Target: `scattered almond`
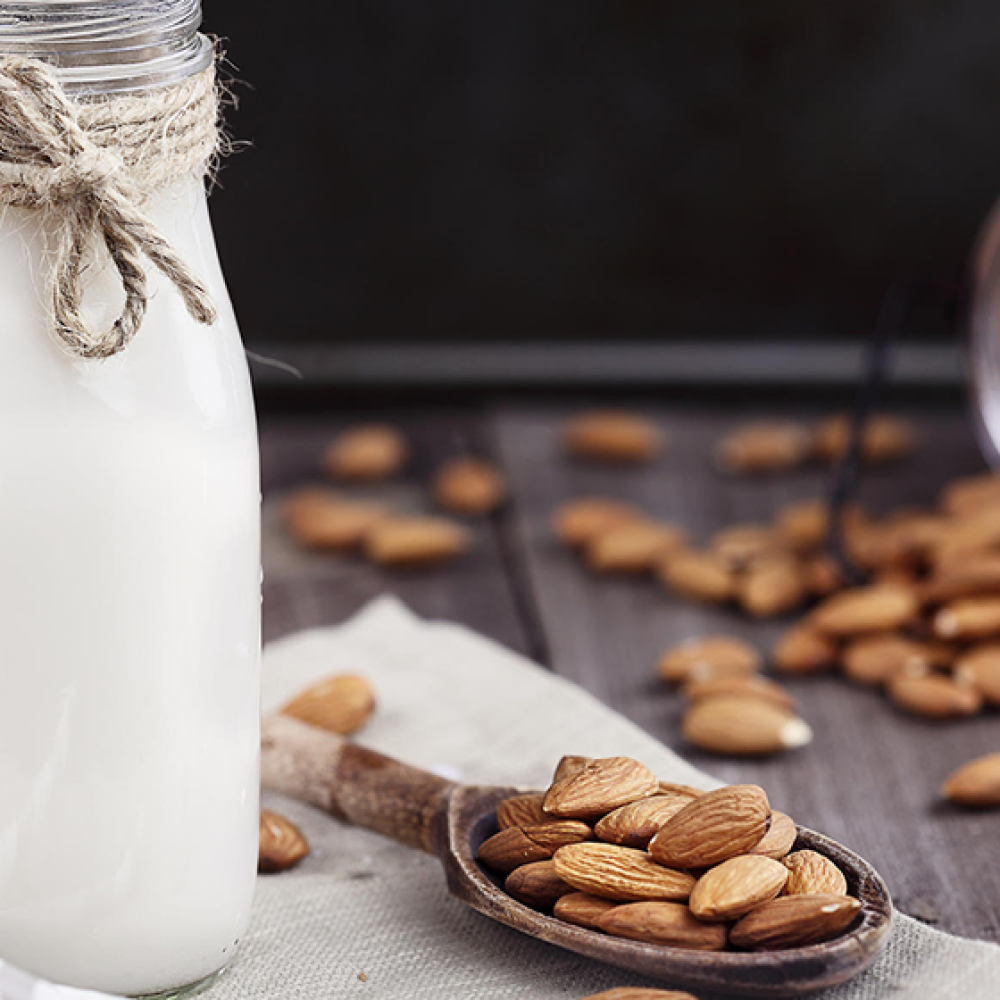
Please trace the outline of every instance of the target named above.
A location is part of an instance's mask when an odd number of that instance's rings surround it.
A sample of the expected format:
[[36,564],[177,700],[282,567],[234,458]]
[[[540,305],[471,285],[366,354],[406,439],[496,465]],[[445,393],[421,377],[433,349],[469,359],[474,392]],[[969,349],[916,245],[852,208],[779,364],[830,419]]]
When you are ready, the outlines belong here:
[[[882,464],[900,459],[910,454],[915,447],[915,434],[911,425],[905,421],[889,416],[877,415],[869,418],[863,432],[861,453],[865,461],[871,464]],[[839,415],[821,422],[814,430],[815,452],[822,460],[830,462],[838,460],[846,451],[850,441],[851,421],[845,416]]]
[[861,908],[860,902],[853,897],[808,894],[781,897],[758,907],[739,920],[730,930],[729,942],[736,947],[755,950],[792,948],[823,942],[839,935],[853,923]]
[[587,842],[570,845],[559,849],[554,856],[558,876],[565,882],[582,892],[618,901],[661,900],[686,901],[695,882],[694,878],[685,872],[675,870],[657,863],[644,851],[598,842]]
[[599,920],[607,911],[618,905],[613,901],[588,894],[575,891],[561,897],[556,903],[554,909],[554,915],[558,918],[572,924],[592,929],[596,928]]
[[310,488],[293,493],[286,501],[284,509],[286,523],[293,538],[304,548],[335,551],[342,551],[360,546],[371,529],[388,516],[385,508],[375,505],[348,501],[332,491],[318,488]]
[[937,674],[915,677],[900,675],[890,678],[887,685],[887,691],[891,700],[898,706],[914,714],[933,719],[953,719],[977,714],[982,708],[983,698],[974,687]]
[[783,890],[784,895],[821,894],[840,896],[847,895],[847,885],[845,877],[838,867],[828,858],[812,850],[800,850],[789,855],[782,861],[790,874]]
[[735,596],[735,579],[729,565],[722,559],[709,553],[682,550],[670,554],[658,563],[659,578],[675,593],[691,599],[708,603],[722,603]]
[[291,701],[281,710],[283,714],[337,734],[348,735],[355,733],[368,721],[377,706],[373,689],[366,679],[357,675],[341,674],[332,676],[307,689]]
[[919,603],[912,588],[890,584],[877,584],[845,591],[828,598],[818,606],[810,617],[810,623],[820,633],[836,637],[844,637],[868,633],[894,630],[912,621],[918,615]]
[[784,634],[772,650],[771,659],[776,669],[783,673],[794,675],[814,674],[831,668],[835,665],[837,656],[837,647],[834,642],[814,630],[810,626],[799,624]]
[[393,518],[380,522],[369,533],[366,540],[366,551],[370,558],[377,563],[387,566],[427,566],[451,560],[467,551],[471,546],[471,536],[465,527],[443,518],[421,517]]
[[600,497],[589,497],[570,501],[557,508],[553,515],[553,529],[557,538],[565,544],[576,547],[584,545],[601,533],[622,524],[644,520],[644,516],[638,508],[624,502]]
[[685,685],[683,692],[690,702],[694,703],[707,698],[718,697],[757,698],[789,712],[795,709],[795,698],[784,688],[775,682],[761,676],[730,676],[722,675],[698,681],[692,681]]
[[965,558],[939,567],[921,587],[921,597],[925,604],[942,604],[959,598],[995,594],[1000,592],[1000,553],[988,551],[970,554]]
[[392,427],[381,425],[358,426],[345,432],[333,441],[324,455],[323,464],[328,473],[336,479],[363,481],[380,481],[391,477],[401,470],[408,457],[408,449],[405,439],[399,431]]
[[263,873],[276,873],[286,871],[301,862],[310,852],[309,844],[301,830],[289,820],[273,811],[261,810],[260,820],[258,870]]
[[855,640],[845,647],[841,655],[841,663],[844,673],[854,681],[867,685],[881,685],[897,675],[917,676],[928,673],[934,664],[933,651],[925,644],[894,634],[863,637]]
[[688,639],[666,651],[658,663],[658,673],[663,680],[673,683],[685,683],[723,677],[753,675],[761,668],[762,658],[756,649],[743,640],[729,636],[707,636]]
[[844,587],[846,582],[843,573],[836,560],[827,553],[815,553],[803,561],[801,570],[804,584],[811,596],[818,598],[826,597],[836,592]]
[[708,550],[710,554],[719,558],[732,570],[743,569],[762,557],[783,551],[775,532],[770,526],[752,524],[731,526],[718,532],[712,538]]
[[708,924],[697,919],[687,906],[668,902],[638,902],[616,907],[599,918],[597,926],[601,930],[612,935],[655,944],[699,950],[719,951],[726,946],[726,928],[720,924]]
[[985,473],[980,475],[963,478],[951,482],[942,492],[940,498],[940,505],[949,514],[963,515],[986,506],[995,506],[1000,504],[1000,477],[992,473]]
[[685,535],[681,530],[672,526],[649,521],[632,521],[621,524],[617,524],[599,533],[587,543],[585,557],[590,568],[597,572],[614,573],[644,573],[653,568],[660,559],[672,552],[678,551],[685,543]]
[[1000,635],[1000,597],[976,597],[957,600],[941,608],[933,618],[932,623],[935,634],[944,640],[975,641]]
[[613,462],[634,463],[649,462],[659,454],[663,443],[661,433],[649,420],[631,413],[615,411],[597,411],[576,416],[565,428],[563,438],[567,450],[574,456]]
[[1000,753],[994,753],[970,761],[952,773],[942,786],[941,793],[943,797],[959,805],[973,807],[1000,806]]
[[777,898],[788,879],[789,871],[782,863],[763,856],[745,855],[730,859],[711,869],[699,878],[691,893],[689,904],[691,911],[699,920],[721,922],[738,919],[762,903]]
[[807,723],[780,707],[759,699],[729,696],[719,696],[700,700],[690,707],[684,717],[682,731],[688,741],[703,750],[713,753],[735,756],[760,756],[803,746],[812,740],[812,732]]
[[469,457],[452,460],[439,470],[434,480],[433,489],[436,500],[445,509],[458,515],[475,516],[488,514],[502,505],[506,497],[507,487],[505,478],[496,466],[482,459]]
[[801,425],[785,421],[763,421],[742,426],[731,432],[717,443],[714,454],[716,466],[725,473],[748,474],[781,472],[793,468],[806,460],[810,453],[812,442],[810,432]]
[[565,776],[556,779],[546,794],[543,804],[545,812],[562,818],[585,819],[601,816],[621,806],[657,794],[659,782],[655,774],[639,762],[627,757],[612,757],[594,760]]
[[954,673],[956,680],[973,686],[988,703],[995,706],[1000,706],[1000,642],[975,647],[966,652],[955,662]]
[[770,618],[785,614],[800,606],[807,596],[805,584],[796,560],[785,558],[772,558],[755,563],[748,569],[738,585],[738,598],[743,609],[753,618]]
[[573,888],[562,881],[557,875],[555,864],[552,860],[544,860],[524,865],[511,872],[506,878],[504,888],[507,893],[526,905],[538,909],[546,910],[552,908],[557,901],[564,896],[574,892]]

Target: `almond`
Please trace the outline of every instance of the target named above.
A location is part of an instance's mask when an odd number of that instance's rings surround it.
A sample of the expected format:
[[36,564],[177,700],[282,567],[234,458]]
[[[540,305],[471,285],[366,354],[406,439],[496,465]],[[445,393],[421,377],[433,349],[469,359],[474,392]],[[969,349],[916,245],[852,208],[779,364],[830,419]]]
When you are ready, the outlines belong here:
[[496,871],[507,874],[524,865],[549,859],[553,852],[533,841],[518,827],[511,827],[497,833],[483,842],[477,853],[477,859]]
[[959,805],[976,807],[991,806],[1000,806],[1000,752],[984,756],[971,761],[959,768],[946,780],[941,790],[942,796]]
[[841,663],[844,673],[854,681],[867,685],[881,685],[896,675],[918,676],[929,672],[935,659],[933,652],[924,644],[899,635],[889,634],[864,637],[854,640],[845,647],[841,655]]
[[576,755],[564,755],[558,762],[553,775],[552,784],[559,782],[567,778],[571,775],[581,770],[586,766],[594,762],[594,758]]
[[294,494],[286,501],[284,511],[287,526],[295,541],[304,548],[321,550],[342,551],[360,546],[371,529],[387,517],[387,511],[378,505],[348,502],[332,491],[317,489],[307,489]]
[[790,874],[784,888],[784,895],[821,894],[838,896],[847,895],[847,882],[841,870],[828,858],[812,850],[800,850],[787,856],[783,862]]
[[595,929],[600,918],[609,910],[619,905],[610,900],[584,893],[574,891],[561,897],[554,906],[554,915],[561,920],[578,926]]
[[258,870],[263,873],[274,873],[286,871],[301,862],[310,852],[309,844],[301,830],[289,820],[269,810],[262,810],[260,815],[259,834],[259,849]]
[[1000,508],[988,506],[959,517],[954,520],[947,535],[937,547],[934,556],[935,563],[943,568],[954,563],[955,559],[975,554],[1000,544]]
[[497,821],[501,830],[513,827],[522,827],[546,823],[551,821],[551,817],[542,810],[543,793],[534,793],[512,797],[501,802],[497,808]]
[[836,664],[837,648],[834,642],[805,625],[800,624],[787,632],[782,636],[772,650],[771,659],[776,669],[786,674],[801,675],[817,673],[831,668]]
[[957,600],[941,608],[933,618],[932,625],[936,635],[944,640],[974,641],[1000,635],[1000,597],[976,597]]
[[599,533],[588,542],[585,555],[587,563],[595,572],[636,574],[646,572],[653,568],[662,557],[681,548],[685,543],[685,535],[681,530],[672,526],[649,521],[636,521],[615,525]]
[[686,901],[694,884],[694,878],[685,872],[677,871],[657,863],[644,851],[597,842],[575,844],[560,848],[554,855],[557,873],[562,880],[582,892],[618,901],[657,900]]
[[749,853],[753,855],[759,855],[775,860],[782,860],[788,855],[794,845],[798,835],[797,827],[791,817],[781,811],[772,811],[770,827],[764,837]]
[[689,904],[692,913],[699,919],[712,922],[720,922],[737,919],[764,902],[774,899],[779,895],[789,876],[787,868],[779,862],[763,856],[745,855],[730,859],[711,869],[700,878],[692,891]]
[[670,555],[658,563],[658,573],[661,581],[676,593],[690,599],[710,603],[721,603],[733,598],[735,591],[735,579],[729,566],[718,557],[711,554],[693,551],[681,551]]
[[608,410],[581,414],[568,423],[564,430],[563,438],[566,449],[574,456],[607,461],[627,463],[641,463],[653,460],[662,449],[662,437],[656,426],[646,419],[631,413]]
[[[864,460],[870,464],[882,464],[901,459],[913,451],[915,444],[915,432],[908,422],[891,416],[875,415],[867,420],[863,431],[861,453]],[[851,420],[843,414],[821,421],[814,429],[814,448],[816,455],[824,461],[831,462],[839,460],[847,450],[851,434]]]
[[891,700],[899,707],[911,713],[932,719],[953,719],[977,714],[982,708],[982,697],[976,689],[970,685],[957,682],[942,675],[931,675],[913,677],[902,675],[891,678],[887,685],[887,691]]
[[582,1000],[698,1000],[693,994],[683,991],[653,989],[638,987],[623,987],[610,989],[597,994],[590,995]]
[[705,794],[705,790],[684,784],[664,781],[660,780],[657,794],[666,795],[680,795],[689,799],[693,799]]
[[955,663],[954,670],[956,680],[972,685],[990,705],[1000,706],[1000,644],[989,644],[976,647],[963,654]]
[[407,460],[408,448],[405,439],[399,431],[392,427],[381,425],[355,427],[341,434],[328,448],[323,459],[324,468],[334,478],[346,480],[377,481],[386,479],[399,472]]
[[719,558],[731,569],[740,570],[766,555],[781,551],[781,547],[775,532],[771,527],[756,524],[730,526],[718,532],[712,538],[708,550],[710,554]]
[[621,807],[605,815],[595,826],[594,833],[600,840],[624,846],[646,849],[649,841],[667,820],[692,800],[690,796],[675,794],[658,794]]
[[366,540],[366,552],[373,561],[383,566],[425,566],[448,561],[468,551],[471,545],[471,536],[465,527],[443,518],[423,517],[390,518],[377,524],[368,534]]
[[728,696],[701,699],[689,708],[683,720],[682,733],[688,741],[703,750],[718,754],[740,756],[760,756],[805,745],[812,740],[812,731],[806,723],[784,709],[759,699]]
[[939,604],[965,597],[995,594],[1000,592],[1000,553],[991,552],[971,553],[959,561],[939,567],[935,572],[922,586],[921,597],[925,604]]
[[803,581],[806,588],[811,595],[818,598],[826,597],[838,591],[844,587],[846,582],[842,571],[833,557],[826,553],[816,553],[803,561],[802,568]]
[[808,594],[796,560],[786,558],[768,558],[755,563],[749,567],[738,585],[738,598],[744,611],[754,618],[769,618],[786,614],[802,604]]
[[689,949],[717,951],[726,946],[726,930],[723,925],[703,923],[695,917],[687,906],[668,902],[638,902],[616,907],[603,915],[598,922],[598,929],[612,935],[655,944]]
[[822,547],[829,531],[829,509],[827,504],[820,500],[809,500],[789,505],[779,510],[776,520],[776,532],[784,543],[797,552],[804,553],[812,552]]
[[731,785],[708,792],[694,800],[667,821],[650,843],[649,852],[656,861],[669,867],[688,868],[709,867],[752,850],[766,834],[770,819],[770,807],[764,790],[754,785]]
[[861,904],[857,899],[847,896],[807,894],[781,897],[758,907],[735,924],[729,934],[729,942],[736,947],[755,950],[766,949],[785,949],[819,943],[836,937],[853,923],[861,908]]
[[913,588],[890,584],[878,584],[845,591],[828,598],[818,606],[811,616],[810,623],[820,633],[831,636],[851,636],[866,633],[892,631],[908,623],[918,615],[919,603]]
[[576,820],[552,821],[550,817],[546,823],[527,825],[520,828],[525,835],[534,842],[547,850],[552,854],[560,847],[592,839],[594,833],[587,824]]
[[439,470],[434,479],[433,491],[438,504],[452,513],[469,516],[477,516],[490,513],[502,505],[506,497],[507,487],[505,478],[496,466],[482,459],[474,458],[460,458],[449,462]]
[[574,892],[573,888],[564,883],[557,875],[554,861],[546,860],[528,864],[517,868],[506,877],[504,888],[508,894],[528,906],[537,909],[549,909],[563,896]]
[[553,515],[553,530],[559,540],[570,546],[582,546],[601,533],[616,525],[643,520],[644,516],[638,508],[624,502],[598,497],[588,497],[567,502],[556,509]]
[[656,794],[659,780],[647,767],[629,757],[612,757],[595,760],[554,781],[546,794],[543,805],[544,810],[551,815],[571,819],[593,819],[630,802]]
[[683,683],[727,676],[743,676],[755,674],[761,667],[761,657],[756,649],[743,640],[728,636],[708,636],[688,639],[666,651],[660,659],[657,670],[663,680],[674,683]]
[[758,676],[725,676],[711,677],[706,680],[692,681],[684,686],[683,693],[690,702],[695,703],[706,698],[724,696],[758,699],[790,712],[795,708],[795,699],[784,687],[766,678]]
[[714,453],[715,464],[720,471],[732,474],[752,474],[781,472],[793,468],[806,460],[810,453],[812,442],[810,432],[800,424],[784,421],[762,421],[741,427],[729,433],[717,443]]
[[359,675],[340,674],[328,678],[301,693],[281,710],[282,714],[296,718],[311,725],[342,735],[349,735],[359,730],[370,718],[376,707],[375,694],[368,681]]
[[945,487],[940,496],[940,505],[947,513],[962,515],[986,506],[995,506],[1000,503],[1000,478],[991,472],[955,480]]

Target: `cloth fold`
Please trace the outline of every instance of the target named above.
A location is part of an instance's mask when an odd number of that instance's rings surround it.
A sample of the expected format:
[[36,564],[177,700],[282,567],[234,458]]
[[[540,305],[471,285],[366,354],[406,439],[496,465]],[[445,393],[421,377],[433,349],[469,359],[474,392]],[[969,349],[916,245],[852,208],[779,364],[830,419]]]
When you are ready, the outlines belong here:
[[[253,924],[236,963],[206,995],[211,1000],[306,1000],[363,996],[410,1000],[572,1000],[615,985],[665,986],[543,944],[486,919],[448,896],[438,861],[364,831],[344,826],[304,805],[271,795],[267,801],[303,826],[314,852],[295,873],[260,879]],[[341,627],[299,633],[271,645],[264,655],[264,711],[276,709],[301,688],[333,672],[358,672],[369,678],[379,694],[379,710],[361,737],[365,744],[423,768],[443,771],[471,783],[544,787],[563,753],[599,756],[626,754],[642,760],[663,778],[709,788],[719,784],[579,688],[457,624],[422,622],[394,599],[382,597]],[[994,1000],[1000,995],[1000,946],[956,938],[899,915],[887,949],[870,970],[848,983],[816,995],[823,1000]]]

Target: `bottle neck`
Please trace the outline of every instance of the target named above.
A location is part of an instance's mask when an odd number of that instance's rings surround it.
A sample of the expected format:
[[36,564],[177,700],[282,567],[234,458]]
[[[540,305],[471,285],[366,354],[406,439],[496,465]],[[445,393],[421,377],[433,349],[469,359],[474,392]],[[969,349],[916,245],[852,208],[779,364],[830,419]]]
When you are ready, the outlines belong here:
[[170,86],[209,67],[214,57],[214,44],[197,30],[201,22],[201,0],[8,0],[0,6],[0,55],[17,55],[42,60],[53,65],[65,90],[78,94],[114,94]]

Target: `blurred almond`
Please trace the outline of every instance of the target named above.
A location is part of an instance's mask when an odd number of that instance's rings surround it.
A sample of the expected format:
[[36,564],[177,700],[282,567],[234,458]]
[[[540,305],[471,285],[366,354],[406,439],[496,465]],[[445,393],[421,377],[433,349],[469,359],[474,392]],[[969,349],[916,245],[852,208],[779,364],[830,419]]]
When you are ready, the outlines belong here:
[[980,597],[959,599],[941,608],[933,618],[932,623],[935,634],[942,639],[966,642],[975,641],[1000,635],[1000,596],[996,597]]
[[[900,459],[910,454],[915,446],[915,432],[909,422],[890,416],[876,415],[869,418],[865,426],[862,438],[862,456],[868,464],[882,464]],[[822,460],[830,462],[838,460],[846,451],[850,440],[851,420],[842,414],[823,421],[814,428],[814,451]]]
[[812,738],[812,731],[806,723],[784,709],[759,699],[728,696],[719,696],[698,701],[688,709],[683,719],[682,730],[685,739],[701,749],[712,753],[731,756],[761,756],[806,745]]
[[790,874],[783,890],[784,895],[823,894],[839,896],[847,894],[847,884],[843,873],[830,859],[812,850],[800,850],[789,855],[782,861]]
[[925,604],[939,604],[960,598],[995,594],[1000,593],[1000,552],[972,552],[964,558],[938,568],[924,583],[921,590],[921,597]]
[[543,805],[545,812],[561,818],[580,819],[596,818],[623,805],[656,794],[659,782],[654,773],[637,761],[628,757],[612,757],[597,759],[553,782],[546,794]]
[[795,551],[802,553],[812,552],[822,547],[825,542],[829,529],[829,511],[827,503],[820,500],[809,500],[788,505],[779,510],[776,520],[776,532],[783,542]]
[[754,785],[730,785],[703,794],[670,818],[650,842],[649,851],[653,858],[662,865],[681,868],[700,868],[709,867],[751,850],[762,840],[768,829],[771,812],[765,791]]
[[835,637],[896,630],[916,618],[919,610],[919,603],[913,588],[890,584],[878,584],[845,591],[828,598],[817,607],[810,617],[810,624],[820,633]]
[[375,693],[367,680],[359,675],[342,674],[329,677],[302,692],[281,710],[282,714],[296,718],[304,722],[337,734],[348,735],[355,733],[368,721],[376,707]]
[[827,553],[816,553],[803,560],[801,570],[805,587],[812,596],[821,598],[828,596],[844,588],[846,582],[842,571],[834,558]]
[[507,829],[511,827],[522,827],[550,822],[552,818],[541,809],[544,796],[541,792],[511,797],[500,803],[497,808],[497,821],[501,830]]
[[305,548],[323,550],[339,551],[359,547],[371,529],[387,517],[387,511],[382,506],[348,501],[332,491],[316,488],[311,488],[293,493],[285,502],[284,511],[287,526],[295,541]]
[[597,572],[618,573],[643,573],[649,571],[664,556],[681,548],[686,540],[684,532],[672,526],[649,521],[634,521],[616,525],[600,532],[587,543],[585,555],[589,567]]
[[551,859],[527,864],[516,869],[507,876],[504,887],[508,894],[526,905],[536,909],[548,910],[562,897],[575,891],[558,877],[555,864]]
[[717,676],[705,680],[689,682],[683,689],[684,696],[693,703],[706,698],[725,696],[743,698],[757,698],[787,711],[794,711],[795,700],[787,690],[775,682],[761,676]]
[[992,473],[983,474],[955,480],[946,486],[940,495],[940,505],[947,514],[963,515],[984,507],[1000,505],[1000,477]]
[[722,677],[752,675],[760,669],[763,660],[757,650],[742,639],[729,636],[692,637],[666,651],[660,659],[657,670],[663,680],[673,683],[684,683]]
[[812,441],[809,431],[801,425],[786,421],[762,421],[739,427],[728,434],[717,443],[714,453],[715,463],[720,471],[732,474],[753,474],[782,472],[798,466],[809,457]]
[[382,425],[369,425],[352,428],[335,439],[325,452],[323,464],[327,472],[336,479],[360,481],[379,481],[392,477],[402,469],[408,457],[408,447],[402,434],[393,427]]
[[841,663],[844,673],[853,680],[861,684],[878,686],[898,675],[918,676],[929,672],[933,664],[932,652],[924,644],[897,634],[886,634],[863,637],[852,641],[842,650]]
[[994,753],[972,760],[953,772],[943,785],[941,791],[942,796],[959,805],[973,807],[1000,806],[1000,753]]
[[729,941],[735,947],[754,950],[770,950],[800,947],[829,940],[839,935],[853,923],[861,909],[860,900],[847,896],[805,894],[782,897],[763,904],[738,921],[730,930]]
[[770,827],[762,840],[748,854],[767,857],[773,860],[781,860],[787,856],[794,845],[798,835],[796,824],[787,814],[777,811],[772,811]]
[[708,549],[710,554],[719,558],[732,569],[737,570],[743,568],[763,556],[782,551],[782,546],[774,530],[770,526],[751,524],[734,526],[720,530],[712,537]]
[[691,894],[689,906],[694,916],[703,921],[722,922],[737,919],[761,904],[778,896],[789,877],[788,869],[780,862],[759,855],[744,855],[730,859],[711,869],[699,878]]
[[803,579],[796,561],[788,558],[766,559],[753,564],[746,571],[738,585],[738,595],[740,603],[746,613],[755,618],[769,618],[786,614],[801,605],[807,596]]
[[932,719],[953,719],[977,714],[982,708],[983,700],[978,691],[969,684],[959,683],[946,676],[935,674],[913,677],[901,675],[890,678],[887,684],[887,691],[891,700],[899,707],[913,714]]
[[720,924],[708,924],[697,919],[686,905],[667,902],[639,902],[616,907],[602,916],[597,925],[599,929],[611,935],[654,944],[687,949],[714,951],[722,950],[726,944],[726,928]]
[[563,439],[566,449],[574,456],[607,461],[629,463],[639,463],[651,461],[659,454],[663,445],[662,435],[652,422],[633,413],[608,410],[581,414],[569,422],[564,429]]
[[575,891],[561,897],[554,906],[554,915],[561,920],[575,925],[592,929],[596,928],[599,920],[607,911],[619,905],[613,901],[585,893]]
[[259,832],[259,847],[258,870],[263,873],[276,873],[285,871],[295,866],[310,853],[309,844],[301,830],[288,819],[269,810],[262,810],[260,815]]
[[708,603],[721,603],[729,600],[735,596],[735,578],[728,564],[720,558],[709,553],[682,550],[668,555],[658,563],[659,577],[672,591],[687,598]]
[[777,670],[783,673],[794,675],[805,675],[817,673],[831,668],[836,664],[838,648],[834,642],[805,625],[797,625],[780,637],[771,653],[771,660]]
[[607,814],[597,822],[594,832],[600,840],[618,845],[645,849],[652,838],[667,820],[693,799],[685,795],[673,794],[658,794],[621,807]]
[[471,535],[465,527],[443,518],[423,517],[393,518],[380,522],[368,534],[366,540],[366,552],[373,561],[383,566],[427,566],[449,561],[468,551],[471,546]]
[[1000,706],[1000,642],[975,647],[966,652],[955,662],[954,669],[955,678],[974,687],[990,705]]
[[582,546],[601,533],[617,525],[645,520],[643,513],[633,505],[620,501],[598,497],[586,497],[566,502],[555,510],[553,517],[553,530],[559,540],[570,546]]
[[434,479],[433,490],[437,502],[448,511],[459,515],[476,516],[490,513],[503,504],[507,493],[507,486],[505,478],[498,468],[486,460],[469,457],[452,460],[440,469]]
[[661,900],[686,901],[695,882],[694,878],[685,872],[674,870],[657,863],[644,851],[598,842],[590,842],[571,845],[559,849],[554,856],[557,873],[562,880],[582,892],[618,901]]

